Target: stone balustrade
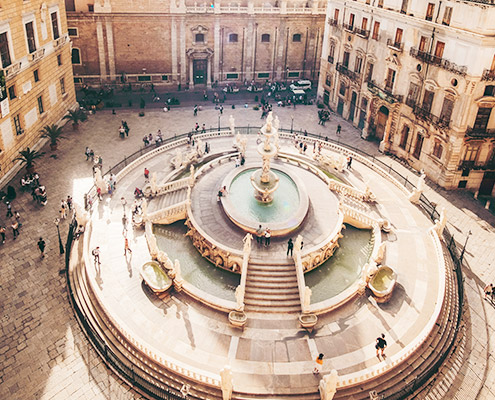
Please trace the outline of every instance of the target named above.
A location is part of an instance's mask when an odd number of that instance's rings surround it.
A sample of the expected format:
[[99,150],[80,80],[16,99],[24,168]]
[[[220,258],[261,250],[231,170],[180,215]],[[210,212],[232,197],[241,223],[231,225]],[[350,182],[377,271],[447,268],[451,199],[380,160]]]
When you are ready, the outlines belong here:
[[188,187],[190,183],[190,177],[186,177],[178,180],[171,181],[161,185],[158,185],[156,190],[152,195],[153,197],[163,195],[167,193],[182,189],[184,189]]
[[145,221],[150,221],[154,223],[163,224],[169,224],[186,218],[188,204],[189,200],[186,200],[157,211],[147,214],[144,218]]

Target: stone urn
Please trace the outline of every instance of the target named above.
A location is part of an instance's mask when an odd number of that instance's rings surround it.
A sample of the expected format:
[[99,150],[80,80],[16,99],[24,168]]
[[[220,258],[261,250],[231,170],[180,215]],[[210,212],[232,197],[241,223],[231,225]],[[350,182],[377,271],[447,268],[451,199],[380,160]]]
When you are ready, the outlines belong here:
[[243,329],[247,321],[247,315],[242,311],[241,311],[234,310],[229,313],[228,317],[230,324],[236,327]]
[[397,276],[395,272],[390,267],[382,265],[378,269],[376,273],[370,281],[369,280],[368,286],[373,293],[375,297],[377,302],[382,303],[389,301],[392,295],[393,290],[395,286]]
[[306,313],[308,314],[303,314],[299,315],[299,322],[302,327],[310,332],[312,331],[318,320],[318,317],[314,314]]

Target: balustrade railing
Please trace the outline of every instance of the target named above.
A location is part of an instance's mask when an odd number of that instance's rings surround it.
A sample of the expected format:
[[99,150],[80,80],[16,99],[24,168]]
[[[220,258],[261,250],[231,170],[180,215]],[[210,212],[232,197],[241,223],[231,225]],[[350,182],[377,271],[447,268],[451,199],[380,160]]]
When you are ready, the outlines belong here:
[[403,97],[404,96],[395,94],[391,91],[386,88],[383,88],[378,85],[372,80],[368,80],[367,82],[368,90],[373,93],[378,95],[378,96],[383,98],[388,102],[390,103],[401,102],[403,101]]
[[415,104],[412,106],[414,115],[427,122],[431,123],[437,127],[442,128],[448,128],[450,125],[450,119],[443,117],[439,117],[431,113],[429,110],[425,109],[419,105]]
[[364,38],[368,38],[371,31],[363,29],[356,27],[355,29],[355,33],[360,36]]
[[404,43],[400,42],[398,42],[390,38],[388,38],[387,41],[387,46],[394,49],[394,50],[401,51],[403,50]]
[[466,136],[470,137],[483,138],[490,138],[495,137],[495,129],[482,128],[478,128],[468,127],[466,131]]
[[358,82],[360,78],[360,74],[357,73],[349,69],[348,68],[348,67],[341,63],[337,63],[336,68],[339,72],[347,76],[352,80],[356,82]]
[[460,66],[448,60],[418,49],[411,47],[410,51],[410,55],[415,58],[425,62],[429,64],[438,66],[438,67],[442,68],[459,75],[464,76],[467,74],[467,66]]
[[16,75],[21,69],[22,63],[21,65],[21,61],[19,61],[12,64],[4,69],[5,75],[7,79],[12,77]]
[[29,57],[31,62],[34,62],[39,60],[44,57],[45,52],[45,48],[41,48],[35,51],[36,52],[31,53]]

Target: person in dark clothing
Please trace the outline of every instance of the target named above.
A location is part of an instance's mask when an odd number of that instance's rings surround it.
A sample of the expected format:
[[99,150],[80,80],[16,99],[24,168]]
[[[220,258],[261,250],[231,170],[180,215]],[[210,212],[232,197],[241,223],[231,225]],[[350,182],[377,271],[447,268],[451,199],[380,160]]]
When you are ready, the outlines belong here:
[[288,241],[287,255],[288,257],[290,252],[290,256],[293,256],[293,251],[294,245],[291,237]]
[[41,236],[37,244],[39,249],[41,253],[41,257],[44,258],[45,245],[45,241],[44,241]]
[[379,359],[380,354],[383,357],[385,357],[384,351],[387,346],[387,343],[385,339],[385,334],[382,333],[381,336],[376,339],[375,350],[376,348],[376,355]]

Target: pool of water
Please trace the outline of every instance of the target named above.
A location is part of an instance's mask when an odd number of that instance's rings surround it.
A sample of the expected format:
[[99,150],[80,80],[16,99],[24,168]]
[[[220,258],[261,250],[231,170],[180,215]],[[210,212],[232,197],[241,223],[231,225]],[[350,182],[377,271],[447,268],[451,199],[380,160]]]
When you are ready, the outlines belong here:
[[349,225],[346,225],[346,229],[342,231],[344,237],[339,240],[340,246],[331,258],[314,270],[305,274],[306,285],[312,290],[311,303],[315,303],[326,300],[339,294],[353,284],[360,276],[363,265],[368,261],[372,251],[371,234],[371,230],[360,230]]
[[192,243],[190,239],[184,236],[188,229],[182,220],[170,225],[155,225],[153,230],[156,236],[158,248],[166,252],[172,260],[178,259],[180,262],[182,275],[185,280],[198,288],[219,298],[228,300],[235,301],[235,288],[240,284],[240,275],[232,273],[228,271],[220,269],[202,257]]
[[295,183],[288,175],[278,170],[273,171],[280,179],[278,188],[275,192],[273,201],[268,204],[257,201],[254,197],[254,189],[250,180],[251,176],[256,169],[254,168],[245,170],[235,177],[228,189],[230,200],[238,212],[247,217],[261,223],[279,221],[287,221],[297,210],[300,202],[299,193]]

